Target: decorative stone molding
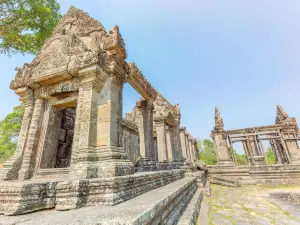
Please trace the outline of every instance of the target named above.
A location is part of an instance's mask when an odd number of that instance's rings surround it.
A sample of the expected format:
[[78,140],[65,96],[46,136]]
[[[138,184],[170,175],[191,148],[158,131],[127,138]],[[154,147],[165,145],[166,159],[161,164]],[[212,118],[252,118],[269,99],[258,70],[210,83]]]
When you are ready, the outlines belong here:
[[137,68],[136,64],[132,62],[128,64],[130,69],[130,72],[128,73],[127,80],[130,84],[133,87],[139,92],[144,99],[148,99],[152,101],[153,101],[156,99],[157,93],[156,91],[146,79],[141,71]]

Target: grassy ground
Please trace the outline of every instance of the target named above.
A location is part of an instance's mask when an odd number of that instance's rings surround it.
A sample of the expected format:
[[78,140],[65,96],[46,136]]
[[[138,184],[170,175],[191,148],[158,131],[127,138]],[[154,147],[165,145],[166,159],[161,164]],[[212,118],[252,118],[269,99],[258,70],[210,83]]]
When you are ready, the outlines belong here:
[[300,225],[300,220],[296,218],[270,200],[268,197],[268,192],[275,190],[281,190],[291,188],[290,186],[275,187],[273,186],[245,186],[237,188],[226,187],[222,186],[212,185],[212,195],[209,199],[210,212],[209,215],[209,225],[246,225],[250,224],[257,225]]

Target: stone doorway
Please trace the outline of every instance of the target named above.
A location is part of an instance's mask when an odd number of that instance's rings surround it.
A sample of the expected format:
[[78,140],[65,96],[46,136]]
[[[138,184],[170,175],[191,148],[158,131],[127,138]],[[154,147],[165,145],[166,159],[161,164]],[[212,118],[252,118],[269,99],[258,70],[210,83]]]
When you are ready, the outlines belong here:
[[76,109],[74,108],[68,108],[60,110],[61,120],[60,127],[58,130],[58,142],[56,150],[57,151],[55,168],[61,168],[68,167],[70,166],[72,147],[74,132],[75,119]]
[[70,166],[71,157],[74,132],[75,119],[76,113],[76,107],[58,108],[54,106],[50,106],[49,113],[49,118],[48,125],[47,129],[45,133],[45,137],[44,146],[40,163],[39,169],[64,168],[66,168]]

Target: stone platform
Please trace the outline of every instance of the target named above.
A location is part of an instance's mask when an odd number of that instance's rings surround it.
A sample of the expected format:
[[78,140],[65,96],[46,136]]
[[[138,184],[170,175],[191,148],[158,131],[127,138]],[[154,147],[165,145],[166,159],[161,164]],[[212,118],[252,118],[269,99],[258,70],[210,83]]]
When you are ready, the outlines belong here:
[[132,175],[115,177],[94,179],[86,179],[62,182],[57,185],[56,192],[57,190],[56,199],[56,210],[66,210],[84,207],[86,206],[105,205],[115,205],[154,189],[165,185],[182,178],[184,175],[184,170],[172,170],[170,171],[142,172],[136,173]]
[[207,166],[208,172],[209,177],[217,176],[219,177],[228,178],[234,180],[238,180],[240,184],[296,184],[300,182],[300,165],[294,164],[277,164],[273,165],[266,165],[244,166],[231,167],[213,166]]
[[0,182],[0,214],[13,215],[21,214],[43,209],[56,208],[56,210],[66,210],[84,207],[84,206],[107,205],[115,205],[157,188],[161,187],[184,177],[184,170],[172,170],[170,171],[142,172],[132,175],[106,178],[79,180],[74,181],[70,180],[66,181],[62,178],[54,180],[52,179],[37,180],[19,181],[6,181]]
[[30,214],[15,216],[0,216],[0,224],[18,224],[22,225],[31,224],[45,225],[50,224],[101,224],[110,225],[115,224],[122,225],[137,224],[135,225],[150,224],[156,225],[161,224],[188,224],[182,222],[189,221],[192,225],[199,214],[199,210],[203,195],[201,190],[197,190],[196,177],[186,177],[173,182],[165,186],[158,188],[122,203],[114,206],[103,206],[85,207],[80,209],[76,209],[68,211],[61,211],[49,210],[41,211]]
[[55,208],[56,187],[58,183],[63,180],[50,181],[44,180],[40,180],[38,181],[13,181],[15,182],[8,181],[4,181],[0,182],[0,214],[12,215],[21,214],[43,209]]

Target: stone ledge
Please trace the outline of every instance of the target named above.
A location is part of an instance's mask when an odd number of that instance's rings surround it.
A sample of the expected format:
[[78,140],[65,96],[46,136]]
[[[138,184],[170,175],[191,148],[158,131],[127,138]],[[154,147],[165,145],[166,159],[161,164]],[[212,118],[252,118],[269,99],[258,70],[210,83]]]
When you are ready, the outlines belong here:
[[10,215],[14,215],[31,212],[38,210],[51,208],[55,207],[55,189],[57,185],[58,181],[16,181],[12,182],[0,182],[0,214]]
[[200,210],[201,204],[203,197],[203,190],[198,189],[196,193],[194,195],[187,207],[180,219],[178,223],[178,225],[194,225],[196,221]]
[[7,224],[38,225],[63,224],[65,225],[70,224],[74,225],[85,224],[126,225],[158,224],[160,221],[164,224],[173,224],[172,221],[178,221],[179,217],[182,213],[187,204],[195,193],[197,188],[195,178],[191,177],[186,177],[159,188],[117,205],[113,206],[106,206],[84,207],[84,208],[67,211],[41,211],[33,213],[29,215],[23,215],[12,217],[0,216],[0,224],[4,223]]
[[173,170],[169,171],[143,172],[132,175],[115,177],[108,178],[86,179],[72,181],[72,180],[60,183],[57,187],[56,202],[56,210],[66,210],[84,207],[86,206],[107,205],[115,205],[128,200],[142,194],[165,185],[182,178],[184,175],[184,170]]
[[208,201],[207,197],[202,200],[201,205],[200,212],[198,217],[197,224],[205,225],[209,225],[209,212],[210,210]]

